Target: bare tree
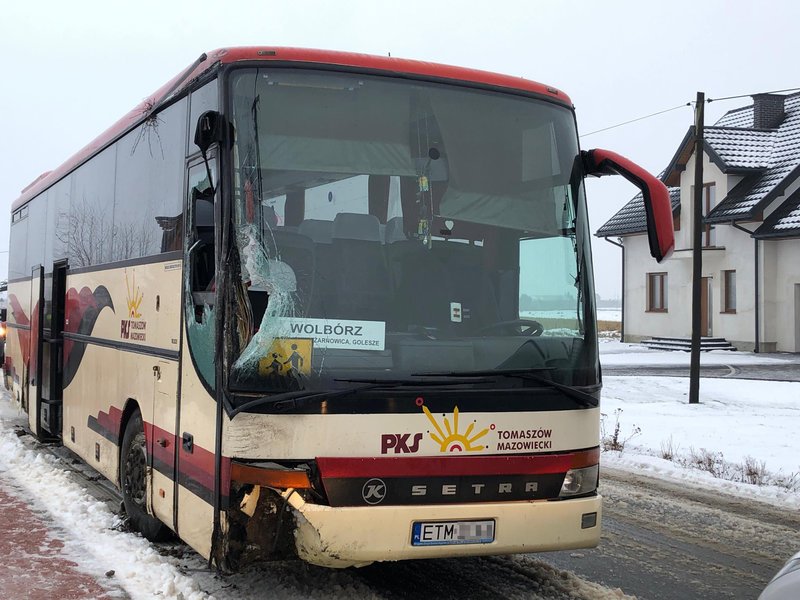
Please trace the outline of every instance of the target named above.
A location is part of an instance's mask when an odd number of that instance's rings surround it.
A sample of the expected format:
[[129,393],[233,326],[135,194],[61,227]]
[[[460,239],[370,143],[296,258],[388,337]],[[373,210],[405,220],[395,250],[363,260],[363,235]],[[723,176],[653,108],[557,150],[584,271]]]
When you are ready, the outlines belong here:
[[70,211],[59,213],[55,234],[57,239],[62,245],[71,261],[71,266],[76,267],[88,266],[109,261],[111,254],[111,243],[114,232],[113,224],[105,209],[98,205],[90,205],[84,196],[78,204],[72,206]]

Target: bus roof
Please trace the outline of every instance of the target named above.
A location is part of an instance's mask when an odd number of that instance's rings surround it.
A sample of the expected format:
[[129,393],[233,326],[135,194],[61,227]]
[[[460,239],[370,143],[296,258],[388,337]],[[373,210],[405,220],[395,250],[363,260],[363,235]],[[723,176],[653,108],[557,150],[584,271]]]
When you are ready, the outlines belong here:
[[334,66],[385,73],[397,76],[407,76],[469,83],[530,93],[571,108],[571,100],[565,93],[555,88],[523,78],[471,69],[427,62],[380,56],[322,50],[267,46],[263,47],[238,47],[217,49],[202,55],[199,59],[149,96],[104,132],[54,170],[45,172],[23,189],[20,196],[12,205],[13,212],[63,177],[89,158],[145,119],[153,109],[173,97],[179,95],[196,79],[206,72],[220,65],[254,61],[270,61],[284,63],[301,63],[305,65]]

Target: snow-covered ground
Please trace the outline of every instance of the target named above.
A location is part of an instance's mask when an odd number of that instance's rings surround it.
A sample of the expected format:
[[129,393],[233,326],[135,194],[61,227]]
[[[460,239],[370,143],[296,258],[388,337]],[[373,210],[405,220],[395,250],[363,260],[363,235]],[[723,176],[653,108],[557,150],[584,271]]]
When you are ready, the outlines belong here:
[[[800,424],[800,383],[772,381],[704,378],[700,380],[700,404],[688,404],[689,378],[665,377],[623,377],[605,376],[601,405],[604,437],[609,440],[619,422],[618,441],[626,441],[623,451],[605,451],[601,457],[604,465],[648,474],[667,479],[684,481],[793,508],[800,508],[800,446],[797,441]],[[746,479],[741,471],[746,462],[757,473],[764,468],[763,480],[784,485],[754,485],[725,479]],[[707,470],[681,465],[699,463]],[[660,458],[668,452],[674,455],[673,461]],[[722,477],[712,476],[712,471]]]
[[616,321],[621,322],[621,308],[597,308],[597,319],[604,321]]
[[[682,481],[795,508],[800,507],[800,446],[796,441],[800,427],[800,383],[780,381],[702,378],[700,382],[700,405],[688,405],[689,379],[681,377],[618,377],[605,375],[601,405],[605,437],[611,436],[619,422],[619,440],[625,440],[638,430],[625,445],[623,452],[605,451],[602,460],[606,466],[641,472],[666,479]],[[689,366],[689,352],[654,350],[613,340],[600,340],[600,357],[602,366]],[[789,354],[759,354],[743,352],[713,351],[700,353],[700,365],[796,365],[800,371],[800,356]],[[727,480],[742,478],[742,467],[747,462],[757,470],[765,469],[764,482],[780,485],[755,485]],[[686,466],[701,462],[708,470]],[[674,460],[663,460],[662,455],[672,453]]]
[[[565,309],[563,310],[547,310],[521,311],[520,316],[524,318],[557,319],[575,319],[575,309]],[[597,308],[597,320],[621,322],[621,309],[617,308]]]

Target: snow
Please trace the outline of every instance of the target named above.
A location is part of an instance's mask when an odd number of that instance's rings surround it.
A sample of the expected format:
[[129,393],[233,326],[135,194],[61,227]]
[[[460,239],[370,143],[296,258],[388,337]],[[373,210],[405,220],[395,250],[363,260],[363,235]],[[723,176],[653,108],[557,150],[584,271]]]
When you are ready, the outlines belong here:
[[[624,343],[609,339],[602,339],[599,344],[600,350],[601,364],[605,366],[637,366],[656,365],[689,366],[690,360],[690,352],[680,351],[669,351],[649,349],[641,345]],[[700,353],[701,365],[764,365],[797,364],[800,369],[797,356],[772,354],[768,355],[742,352],[716,350]]]
[[[760,499],[779,505],[800,508],[800,456],[796,450],[797,429],[800,422],[800,382],[704,378],[700,380],[700,404],[688,404],[689,379],[681,377],[621,377],[605,376],[601,405],[604,437],[611,436],[619,419],[619,440],[628,440],[622,452],[605,451],[602,460],[604,465],[637,472],[645,471],[658,477],[689,482],[743,496]],[[680,461],[691,462],[699,456],[713,470],[735,479],[740,478],[736,468],[748,461],[757,466],[765,466],[768,482],[784,482],[785,486],[769,485],[760,486],[727,480],[703,471],[660,458],[666,449],[671,450]]]
[[[569,309],[549,310],[520,311],[520,318],[560,319],[575,320],[576,316],[575,308]],[[597,320],[602,321],[614,321],[621,322],[621,309],[617,308],[597,308]]]
[[597,308],[597,321],[616,321],[621,322],[621,309],[617,308]]

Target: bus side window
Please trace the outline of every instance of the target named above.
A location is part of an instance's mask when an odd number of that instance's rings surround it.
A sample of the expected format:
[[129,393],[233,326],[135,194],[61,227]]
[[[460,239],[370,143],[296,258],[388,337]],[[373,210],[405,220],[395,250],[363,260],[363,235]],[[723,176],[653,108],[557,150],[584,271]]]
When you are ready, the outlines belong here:
[[[214,308],[215,286],[215,248],[214,195],[212,185],[209,181],[205,165],[201,163],[190,167],[188,175],[188,199],[185,250],[185,280],[187,300],[186,305],[186,324],[189,347],[200,376],[213,388],[215,380],[214,355],[215,343],[215,312]],[[212,178],[216,179],[213,159],[212,161]]]
[[214,201],[213,192],[203,164],[191,168],[189,174],[190,191],[189,196],[189,216],[190,220],[189,235],[187,243],[189,266],[191,273],[191,292],[196,295],[195,300],[196,305],[213,304],[214,279],[215,271],[214,244],[215,235],[214,224]]

